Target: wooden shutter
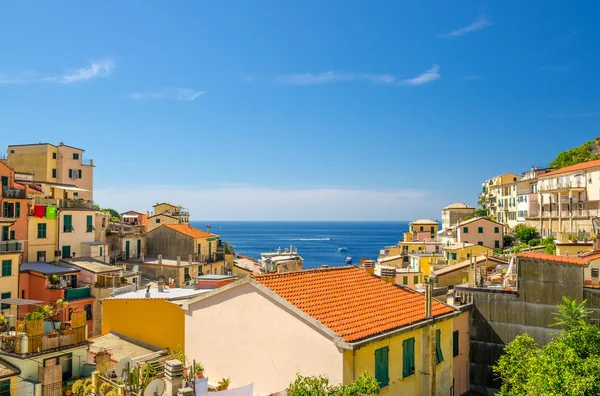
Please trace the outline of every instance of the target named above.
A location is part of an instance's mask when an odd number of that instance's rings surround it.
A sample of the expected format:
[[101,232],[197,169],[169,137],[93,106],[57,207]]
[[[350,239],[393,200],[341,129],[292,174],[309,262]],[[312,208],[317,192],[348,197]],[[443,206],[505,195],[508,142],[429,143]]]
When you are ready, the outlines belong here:
[[12,274],[12,260],[2,260],[2,277],[9,276],[13,275]]
[[20,216],[20,212],[21,206],[20,202],[16,202],[15,205],[15,217],[19,218]]
[[437,328],[436,333],[436,364],[443,362],[443,356],[441,346],[441,330]]
[[458,356],[459,354],[459,332],[458,330],[453,332],[453,356]]
[[389,347],[383,347],[375,350],[375,376],[381,387],[387,386],[389,382],[388,369]]

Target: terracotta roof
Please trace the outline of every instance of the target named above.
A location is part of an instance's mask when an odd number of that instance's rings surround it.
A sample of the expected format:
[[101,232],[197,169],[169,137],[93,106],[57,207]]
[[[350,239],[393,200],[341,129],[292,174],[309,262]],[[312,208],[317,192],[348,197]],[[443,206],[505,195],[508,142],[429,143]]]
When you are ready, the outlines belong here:
[[600,251],[595,251],[580,257],[576,257],[560,256],[544,253],[530,252],[518,255],[518,257],[523,258],[535,259],[539,260],[555,262],[570,264],[582,265],[583,266],[589,264],[593,260],[600,259]]
[[589,161],[562,168],[540,175],[539,178],[541,179],[564,173],[573,172],[590,168],[600,167],[600,160],[592,160],[594,161]]
[[451,209],[472,209],[474,210],[475,208],[463,203],[461,203],[457,202],[442,208],[442,210]]
[[[254,280],[270,289],[308,315],[317,320],[348,342],[352,342],[406,326],[425,319],[425,296],[413,290],[388,284],[356,267],[338,267],[336,268],[325,268],[269,275],[254,276]],[[454,312],[453,308],[434,299],[432,303],[432,315],[438,316]]]
[[161,227],[166,227],[183,234],[189,236],[193,238],[202,238],[217,237],[217,235],[203,231],[194,227],[193,227],[186,223],[180,224],[165,224]]

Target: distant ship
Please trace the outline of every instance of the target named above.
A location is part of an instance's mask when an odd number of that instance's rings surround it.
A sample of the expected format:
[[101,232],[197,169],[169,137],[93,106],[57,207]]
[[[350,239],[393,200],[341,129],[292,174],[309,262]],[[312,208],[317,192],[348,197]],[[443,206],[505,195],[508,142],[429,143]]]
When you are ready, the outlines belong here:
[[347,264],[352,264],[352,258],[351,256],[347,256],[346,261]]
[[346,252],[348,250],[347,247],[340,247],[339,249],[338,247],[338,252]]
[[332,239],[329,237],[325,237],[321,239],[325,241],[329,241]]

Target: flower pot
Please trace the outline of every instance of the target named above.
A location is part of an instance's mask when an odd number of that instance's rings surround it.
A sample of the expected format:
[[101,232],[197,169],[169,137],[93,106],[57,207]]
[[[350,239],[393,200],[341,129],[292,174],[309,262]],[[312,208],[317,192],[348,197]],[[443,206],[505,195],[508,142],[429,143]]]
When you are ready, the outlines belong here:
[[197,371],[196,374],[196,378],[199,379],[205,378],[204,373],[204,372],[202,369],[201,371]]
[[217,391],[227,390],[228,388],[228,386],[219,386],[217,387],[216,388]]

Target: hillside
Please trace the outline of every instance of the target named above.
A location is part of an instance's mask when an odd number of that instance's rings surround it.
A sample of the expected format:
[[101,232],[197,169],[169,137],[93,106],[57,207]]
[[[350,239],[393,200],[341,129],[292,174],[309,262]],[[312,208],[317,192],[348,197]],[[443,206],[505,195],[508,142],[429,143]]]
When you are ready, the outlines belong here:
[[573,148],[560,153],[557,156],[550,164],[550,166],[556,169],[592,160],[600,159],[600,136],[595,139],[587,142],[578,147]]

